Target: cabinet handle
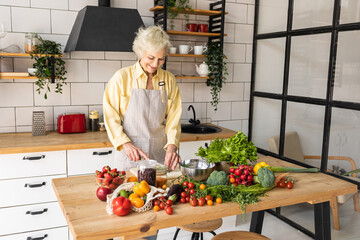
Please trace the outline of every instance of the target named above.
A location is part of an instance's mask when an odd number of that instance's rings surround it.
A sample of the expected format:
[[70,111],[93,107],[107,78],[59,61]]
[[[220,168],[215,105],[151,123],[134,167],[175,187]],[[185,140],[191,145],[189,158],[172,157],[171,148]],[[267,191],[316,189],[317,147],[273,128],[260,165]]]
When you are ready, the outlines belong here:
[[47,237],[49,236],[46,234],[42,237],[33,238],[31,237],[27,237],[27,239],[25,240],[42,240],[46,238]]
[[42,155],[40,156],[26,157],[24,155],[23,160],[39,160],[46,157],[44,156],[46,155]]
[[43,214],[43,213],[47,212],[48,209],[46,208],[42,209],[44,210],[36,211],[32,212],[34,211],[27,211],[26,214],[35,215]]
[[36,184],[32,184],[26,183],[24,187],[34,188],[41,187],[47,184],[45,183],[47,182],[41,182],[43,183]]
[[112,150],[108,150],[110,151],[100,152],[93,152],[93,155],[100,155],[98,156],[104,155],[108,155],[112,153]]

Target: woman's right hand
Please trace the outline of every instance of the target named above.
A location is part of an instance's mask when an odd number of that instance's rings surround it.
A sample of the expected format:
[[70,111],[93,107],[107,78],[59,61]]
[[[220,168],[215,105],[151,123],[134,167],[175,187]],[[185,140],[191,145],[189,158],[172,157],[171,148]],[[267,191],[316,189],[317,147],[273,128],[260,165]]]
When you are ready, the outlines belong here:
[[149,158],[141,149],[134,146],[131,142],[126,142],[128,143],[123,144],[123,148],[124,148],[126,154],[131,161],[139,161],[141,158],[142,157],[146,159],[150,159]]

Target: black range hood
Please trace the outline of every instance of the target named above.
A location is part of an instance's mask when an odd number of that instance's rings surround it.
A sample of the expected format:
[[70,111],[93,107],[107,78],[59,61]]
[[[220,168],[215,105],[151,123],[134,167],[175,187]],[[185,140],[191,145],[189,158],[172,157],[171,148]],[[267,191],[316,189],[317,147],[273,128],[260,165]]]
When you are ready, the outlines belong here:
[[65,52],[76,51],[111,51],[132,52],[132,44],[136,33],[139,27],[144,26],[143,22],[137,10],[138,9],[112,8],[110,6],[110,0],[99,0],[99,6],[87,6],[79,11],[65,48]]

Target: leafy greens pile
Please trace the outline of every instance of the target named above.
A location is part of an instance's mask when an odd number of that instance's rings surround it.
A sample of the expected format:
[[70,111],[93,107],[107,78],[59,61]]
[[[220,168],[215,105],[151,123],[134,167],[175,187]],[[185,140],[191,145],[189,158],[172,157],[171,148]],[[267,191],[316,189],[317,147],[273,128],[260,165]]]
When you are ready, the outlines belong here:
[[250,162],[254,162],[258,159],[257,154],[257,149],[251,141],[248,141],[247,136],[240,131],[235,135],[227,139],[221,139],[217,138],[211,142],[207,149],[200,146],[196,155],[206,159],[208,163],[212,162],[229,161],[235,164],[248,164],[247,160],[248,158]]

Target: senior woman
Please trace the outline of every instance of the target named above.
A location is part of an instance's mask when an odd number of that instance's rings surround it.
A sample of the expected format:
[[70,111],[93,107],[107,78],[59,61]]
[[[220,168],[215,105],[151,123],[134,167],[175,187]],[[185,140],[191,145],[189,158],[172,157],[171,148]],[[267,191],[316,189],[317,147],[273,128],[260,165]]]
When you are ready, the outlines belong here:
[[171,45],[168,34],[163,31],[161,27],[156,26],[152,26],[145,29],[140,28],[133,43],[133,49],[139,60],[132,66],[123,68],[117,71],[108,83],[104,93],[103,104],[104,120],[109,139],[117,150],[115,154],[115,162],[114,166],[122,170],[126,170],[136,166],[135,162],[141,159],[152,159],[164,164],[169,169],[174,170],[179,161],[181,160],[177,152],[181,130],[180,124],[180,120],[182,108],[180,94],[174,75],[167,71],[161,68],[165,61],[166,55]]

